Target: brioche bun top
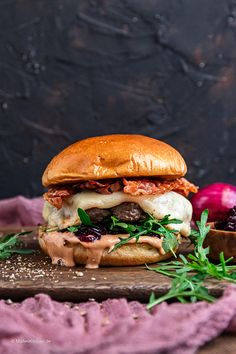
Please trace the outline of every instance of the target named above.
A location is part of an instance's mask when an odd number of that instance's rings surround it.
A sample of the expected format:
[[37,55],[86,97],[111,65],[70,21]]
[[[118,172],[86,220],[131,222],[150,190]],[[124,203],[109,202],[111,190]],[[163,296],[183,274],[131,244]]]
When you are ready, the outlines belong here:
[[158,177],[171,179],[175,179],[186,175],[187,168],[184,160],[179,152],[169,145],[161,141],[143,135],[115,134],[88,138],[77,142],[69,146],[53,158],[46,168],[42,178],[42,182],[45,187],[60,184],[76,183],[76,181],[128,177]]

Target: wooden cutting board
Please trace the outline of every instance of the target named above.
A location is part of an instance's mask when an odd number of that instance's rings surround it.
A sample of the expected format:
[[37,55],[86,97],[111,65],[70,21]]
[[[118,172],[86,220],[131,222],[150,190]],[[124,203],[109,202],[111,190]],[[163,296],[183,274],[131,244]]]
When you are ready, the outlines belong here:
[[[16,255],[6,260],[0,262],[0,298],[9,298],[16,301],[32,296],[38,293],[44,293],[49,294],[52,298],[63,301],[70,301],[74,302],[87,301],[88,299],[100,301],[109,297],[114,298],[126,297],[130,300],[138,300],[142,302],[147,302],[152,291],[157,295],[162,295],[167,292],[170,287],[171,280],[167,277],[161,275],[155,272],[147,270],[145,266],[127,267],[104,267],[97,269],[86,269],[82,266],[70,267],[53,266],[49,257],[42,253],[38,246],[36,233],[23,237],[26,247],[36,250],[31,255]],[[220,296],[226,284],[216,280],[212,280],[205,283],[212,295]],[[180,252],[185,254],[190,252],[189,243],[184,242],[181,246]]]

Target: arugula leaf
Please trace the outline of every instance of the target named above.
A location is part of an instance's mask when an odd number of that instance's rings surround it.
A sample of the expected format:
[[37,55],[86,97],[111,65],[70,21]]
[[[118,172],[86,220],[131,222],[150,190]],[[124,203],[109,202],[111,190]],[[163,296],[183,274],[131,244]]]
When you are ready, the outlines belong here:
[[81,225],[90,226],[94,226],[89,216],[86,212],[86,211],[81,208],[78,208],[77,211],[79,218],[80,216],[81,224],[77,225],[75,225],[67,227],[67,230],[70,232],[74,233],[78,231],[80,229]]
[[119,227],[125,230],[130,236],[126,238],[120,238],[120,242],[119,242],[109,251],[111,252],[115,250],[121,246],[127,243],[131,240],[134,239],[138,242],[140,236],[150,234],[155,234],[160,235],[163,241],[162,244],[165,252],[171,251],[176,258],[174,251],[178,243],[176,236],[177,230],[167,228],[167,225],[174,224],[179,224],[183,221],[176,219],[170,219],[170,215],[166,215],[162,220],[156,220],[152,215],[148,214],[148,217],[144,220],[135,225],[119,221],[116,217],[111,216],[112,224],[110,228]]
[[137,226],[136,226],[132,224],[128,224],[124,222],[121,222],[120,220],[113,216],[111,216],[112,223],[110,227],[111,230],[115,228],[117,226],[127,230],[127,232],[129,231],[133,232],[137,230]]
[[170,290],[164,295],[158,298],[156,298],[154,293],[151,293],[147,307],[147,309],[150,309],[161,302],[177,298],[180,302],[185,303],[189,301],[192,302],[196,302],[196,300],[204,300],[209,302],[213,302],[216,298],[208,294],[208,290],[202,285],[202,280],[198,279],[194,276],[189,276],[185,273],[183,273],[179,276],[174,276],[171,286]]
[[77,213],[78,211],[78,216],[80,217],[81,223],[85,225],[86,226],[93,226],[93,224],[89,216],[82,208],[78,208]]
[[163,232],[164,237],[163,239],[162,246],[165,252],[171,251],[172,253],[175,257],[176,259],[176,256],[174,252],[174,250],[177,246],[178,245],[178,241],[176,237],[173,233],[167,232]]
[[[165,252],[171,251],[176,258],[174,251],[178,243],[176,236],[177,230],[171,230],[167,228],[168,225],[173,224],[179,224],[183,222],[175,218],[170,219],[170,214],[164,216],[162,220],[157,220],[151,215],[149,213],[146,219],[136,224],[132,224],[123,222],[114,216],[111,216],[109,220],[106,220],[106,226],[108,230],[114,230],[115,228],[119,228],[124,230],[130,235],[127,237],[120,237],[120,241],[109,251],[109,253],[115,250],[125,244],[134,239],[137,243],[139,241],[139,237],[150,233],[158,235],[163,239],[163,248]],[[82,208],[78,208],[77,212],[80,218],[82,224],[86,226],[95,226],[92,222],[88,214]],[[67,230],[74,233],[78,231],[81,225],[74,225],[67,228]]]
[[80,227],[80,225],[73,225],[75,226],[71,226],[67,228],[68,231],[74,233],[78,231]]
[[146,230],[138,230],[140,231],[134,234],[131,230],[130,232],[129,230],[130,236],[126,238],[120,238],[120,242],[119,242],[116,244],[114,246],[108,253],[110,253],[123,245],[126,244],[133,239],[135,239],[137,243],[138,241],[140,236],[145,235],[147,233]]
[[23,249],[19,248],[19,249],[13,247],[19,247],[22,245],[22,241],[19,238],[19,236],[22,236],[30,233],[33,231],[24,231],[26,232],[22,232],[14,234],[9,234],[4,236],[0,238],[0,261],[9,257],[13,254],[28,254],[33,252],[33,250],[27,249]]
[[150,309],[161,302],[177,298],[180,302],[185,303],[189,301],[191,302],[195,302],[198,300],[204,300],[209,302],[213,302],[216,298],[210,295],[209,295],[207,290],[202,284],[202,280],[198,279],[194,276],[189,276],[185,273],[183,273],[179,276],[175,276],[172,282],[170,290],[164,295],[158,298],[156,298],[154,293],[151,294],[148,305],[147,304],[147,309]]
[[[170,218],[170,214],[165,215],[161,220],[161,224],[163,225],[176,224],[180,224],[183,222],[180,220],[175,218],[171,219]],[[153,219],[151,220],[158,221],[152,217],[153,216],[149,214],[149,216]]]

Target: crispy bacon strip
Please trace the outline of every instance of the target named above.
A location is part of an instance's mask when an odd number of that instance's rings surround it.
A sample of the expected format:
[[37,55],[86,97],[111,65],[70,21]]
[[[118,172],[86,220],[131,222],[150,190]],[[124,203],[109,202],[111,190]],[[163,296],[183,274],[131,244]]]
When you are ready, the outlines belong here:
[[174,191],[183,195],[187,197],[190,192],[196,193],[198,189],[195,185],[189,182],[185,178],[181,178],[171,181],[161,181],[149,179],[142,179],[128,180],[123,177],[123,182],[125,186],[123,190],[126,193],[133,195],[144,195],[159,194],[163,194],[169,191]]
[[123,179],[124,187],[123,191],[128,194],[135,195],[140,195],[142,194],[147,195],[152,194],[156,194],[157,190],[158,190],[154,181],[147,179],[128,180],[124,178]]
[[82,190],[97,190],[103,188],[105,188],[109,186],[109,183],[103,183],[101,180],[100,182],[95,180],[89,180],[87,181],[78,183],[76,186],[78,188]]
[[54,188],[56,187],[51,187],[45,194],[44,192],[43,198],[58,209],[60,209],[61,208],[63,203],[63,199],[67,198],[75,194],[75,190],[74,192],[73,188],[68,187],[62,187]]
[[185,178],[181,178],[177,180],[175,180],[179,182],[179,185],[175,185],[174,191],[187,197],[189,194],[190,193],[197,193],[198,191],[198,187],[194,185],[194,184],[190,182],[186,179]]
[[110,194],[122,190],[127,194],[136,195],[144,195],[163,194],[169,191],[174,191],[187,197],[190,192],[196,193],[198,189],[195,185],[191,183],[184,178],[180,178],[172,181],[161,181],[153,178],[133,179],[129,180],[123,177],[123,180],[97,181],[90,180],[85,182],[82,182],[72,186],[52,187],[44,194],[44,199],[54,206],[59,209],[62,207],[63,201],[73,195],[82,190],[93,190],[101,194]]
[[58,209],[62,208],[63,200],[75,194],[79,191],[84,190],[93,190],[101,194],[110,194],[114,192],[116,192],[123,189],[123,185],[121,180],[117,180],[112,182],[103,183],[105,182],[99,181],[90,180],[88,181],[79,183],[75,185],[71,186],[66,186],[55,188],[57,187],[50,187],[48,191],[43,195],[44,199],[54,206]]
[[77,187],[81,190],[94,190],[98,193],[103,194],[110,194],[114,192],[116,192],[123,189],[123,185],[121,180],[116,180],[115,182],[111,180],[109,181],[110,180],[103,182],[104,181],[100,181],[88,180],[90,181],[83,182],[77,185]]

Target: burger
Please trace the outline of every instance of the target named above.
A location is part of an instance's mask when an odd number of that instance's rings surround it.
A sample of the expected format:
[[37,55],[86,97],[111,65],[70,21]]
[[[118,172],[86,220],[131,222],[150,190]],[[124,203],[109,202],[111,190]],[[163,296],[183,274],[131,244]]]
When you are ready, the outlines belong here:
[[161,141],[142,135],[115,134],[88,138],[77,142],[69,146],[52,159],[45,171],[42,178],[43,187],[49,188],[44,195],[45,201],[43,211],[45,223],[39,230],[39,243],[41,247],[51,258],[53,264],[72,266],[76,264],[85,264],[87,268],[96,268],[100,265],[117,266],[139,265],[157,262],[171,257],[176,251],[181,241],[181,237],[188,237],[190,233],[190,223],[192,216],[192,206],[187,197],[190,192],[196,193],[198,188],[183,177],[187,170],[185,162],[180,153],[169,145]]

